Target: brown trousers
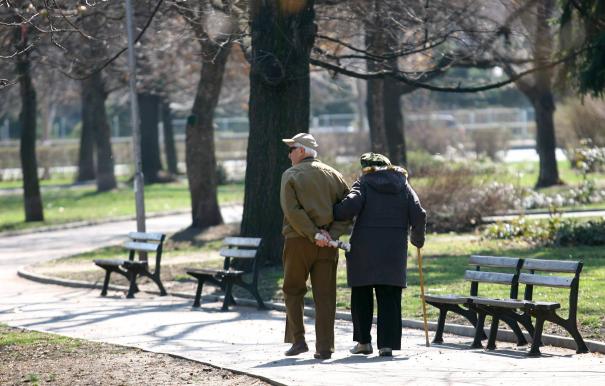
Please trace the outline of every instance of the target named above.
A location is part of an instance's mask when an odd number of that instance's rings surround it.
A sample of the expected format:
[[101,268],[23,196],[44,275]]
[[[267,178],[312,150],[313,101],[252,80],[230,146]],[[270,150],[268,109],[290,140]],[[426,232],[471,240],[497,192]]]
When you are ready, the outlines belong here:
[[286,320],[285,343],[293,343],[304,340],[305,330],[303,320],[304,296],[307,291],[306,282],[310,275],[316,314],[315,320],[316,344],[316,352],[334,351],[334,327],[336,303],[336,277],[338,257],[338,249],[326,247],[322,248],[318,247],[305,238],[300,238],[289,238],[285,240],[283,255],[284,279],[282,288],[284,293],[286,308]]

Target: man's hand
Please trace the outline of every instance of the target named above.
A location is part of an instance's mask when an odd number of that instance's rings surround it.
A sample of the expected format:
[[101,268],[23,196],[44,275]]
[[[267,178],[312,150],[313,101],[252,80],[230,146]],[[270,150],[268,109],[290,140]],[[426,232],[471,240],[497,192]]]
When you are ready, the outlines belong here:
[[332,239],[329,233],[325,230],[320,230],[321,235],[324,236],[324,239],[317,239],[315,240],[315,244],[319,247],[328,247],[330,242]]

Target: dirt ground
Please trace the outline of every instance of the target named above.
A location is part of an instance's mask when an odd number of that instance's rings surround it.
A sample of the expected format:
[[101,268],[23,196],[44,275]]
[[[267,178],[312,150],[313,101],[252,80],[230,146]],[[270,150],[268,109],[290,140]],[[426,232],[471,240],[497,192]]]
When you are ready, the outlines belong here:
[[168,355],[151,353],[142,350],[61,337],[49,334],[34,333],[15,328],[0,326],[0,385],[186,385],[231,385],[235,386],[252,385],[271,385],[259,379]]

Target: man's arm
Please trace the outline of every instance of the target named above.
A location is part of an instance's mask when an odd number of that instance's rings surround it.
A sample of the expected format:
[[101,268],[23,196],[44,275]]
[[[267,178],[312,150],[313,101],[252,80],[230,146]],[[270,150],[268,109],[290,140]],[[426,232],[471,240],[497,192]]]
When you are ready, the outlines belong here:
[[315,243],[314,236],[319,230],[310,218],[298,201],[294,187],[291,180],[284,175],[281,183],[280,202],[284,215],[289,223],[298,234],[309,239],[313,243]]

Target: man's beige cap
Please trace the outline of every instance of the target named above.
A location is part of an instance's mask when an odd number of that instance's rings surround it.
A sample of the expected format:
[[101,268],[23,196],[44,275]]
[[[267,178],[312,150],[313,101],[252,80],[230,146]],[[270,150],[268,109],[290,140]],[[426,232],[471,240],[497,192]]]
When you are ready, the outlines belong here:
[[315,139],[311,134],[305,133],[300,133],[289,139],[282,139],[283,142],[290,146],[300,145],[305,146],[312,149],[318,148],[318,145]]

